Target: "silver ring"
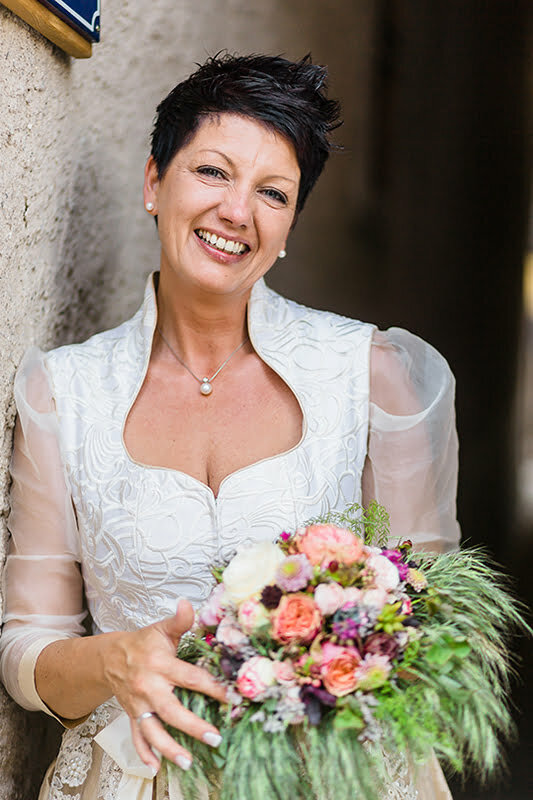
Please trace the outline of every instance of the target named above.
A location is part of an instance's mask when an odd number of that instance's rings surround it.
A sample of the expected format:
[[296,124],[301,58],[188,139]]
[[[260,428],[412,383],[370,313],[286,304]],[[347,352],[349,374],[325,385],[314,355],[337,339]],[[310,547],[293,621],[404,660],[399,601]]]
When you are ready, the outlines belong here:
[[137,717],[136,721],[137,725],[140,725],[143,720],[153,717],[158,718],[158,716],[156,712],[150,711],[145,711]]

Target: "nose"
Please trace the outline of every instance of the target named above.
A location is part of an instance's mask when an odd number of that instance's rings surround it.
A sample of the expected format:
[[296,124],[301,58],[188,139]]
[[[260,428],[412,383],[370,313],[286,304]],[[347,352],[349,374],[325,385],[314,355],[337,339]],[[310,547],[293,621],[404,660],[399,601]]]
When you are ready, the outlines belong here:
[[220,203],[218,209],[219,216],[224,221],[236,227],[245,228],[250,225],[252,218],[252,203],[249,192],[246,187],[239,187],[234,185],[228,186]]

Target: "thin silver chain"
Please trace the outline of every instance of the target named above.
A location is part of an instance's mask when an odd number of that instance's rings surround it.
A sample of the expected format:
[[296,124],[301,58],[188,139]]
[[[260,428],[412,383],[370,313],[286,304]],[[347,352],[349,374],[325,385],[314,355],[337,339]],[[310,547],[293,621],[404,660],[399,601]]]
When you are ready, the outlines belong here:
[[192,377],[202,385],[206,383],[211,384],[221,371],[228,363],[235,354],[245,345],[248,340],[248,336],[242,341],[218,368],[212,376],[201,379],[197,376],[175,351],[158,326],[157,330],[162,339],[178,362],[190,373]]

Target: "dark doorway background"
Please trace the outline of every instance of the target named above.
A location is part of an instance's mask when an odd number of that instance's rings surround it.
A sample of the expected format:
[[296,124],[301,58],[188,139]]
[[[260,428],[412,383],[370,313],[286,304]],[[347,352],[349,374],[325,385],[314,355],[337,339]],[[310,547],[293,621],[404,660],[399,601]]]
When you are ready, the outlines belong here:
[[[304,297],[296,283],[298,276],[275,270],[273,285],[305,302],[371,320],[384,328],[397,323],[430,341],[446,356],[457,378],[457,419],[461,446],[458,515],[466,542],[485,545],[516,581],[517,591],[529,605],[532,599],[533,530],[519,524],[516,488],[516,393],[523,312],[522,285],[527,239],[530,175],[531,3],[508,0],[448,0],[379,0],[375,17],[366,205],[353,218],[349,234],[358,263],[332,264],[322,291]],[[533,662],[531,641],[517,640],[514,647],[522,659],[514,696],[520,743],[509,748],[509,771],[500,781],[483,788],[473,780],[464,785],[452,780],[453,799],[530,800],[533,796],[531,762],[533,755]]]

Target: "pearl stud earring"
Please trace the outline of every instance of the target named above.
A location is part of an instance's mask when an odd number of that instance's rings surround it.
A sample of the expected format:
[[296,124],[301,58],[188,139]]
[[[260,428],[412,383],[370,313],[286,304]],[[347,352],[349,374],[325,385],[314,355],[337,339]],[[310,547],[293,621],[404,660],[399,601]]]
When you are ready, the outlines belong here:
[[145,207],[146,211],[150,212],[153,211],[154,207],[154,205],[151,201],[147,201],[149,202],[146,202]]
[[287,254],[286,250],[283,249],[279,252],[278,257],[281,259],[285,258]]

